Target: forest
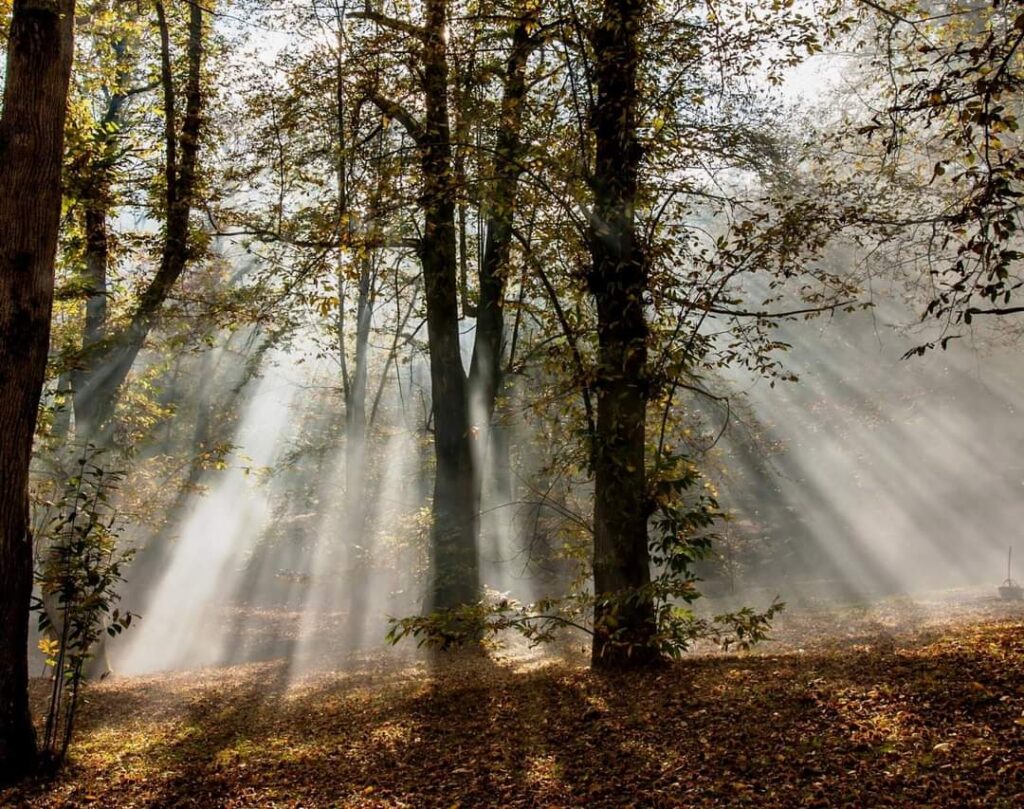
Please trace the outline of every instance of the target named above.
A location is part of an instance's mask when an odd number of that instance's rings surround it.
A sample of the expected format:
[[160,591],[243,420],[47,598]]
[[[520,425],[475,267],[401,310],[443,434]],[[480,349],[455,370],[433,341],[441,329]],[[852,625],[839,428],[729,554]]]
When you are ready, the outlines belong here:
[[1024,805],[1024,406],[1024,220],[1024,0],[0,0],[0,807],[1010,807]]

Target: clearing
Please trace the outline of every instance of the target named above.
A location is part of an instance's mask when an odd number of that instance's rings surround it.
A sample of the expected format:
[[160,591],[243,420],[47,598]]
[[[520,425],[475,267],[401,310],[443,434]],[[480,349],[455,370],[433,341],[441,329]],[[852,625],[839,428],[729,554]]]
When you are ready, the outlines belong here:
[[462,655],[396,667],[382,654],[348,670],[307,677],[289,686],[288,665],[281,661],[166,675],[110,679],[91,688],[70,764],[56,779],[0,794],[0,803],[12,806],[193,807],[547,807],[864,806],[1009,807],[1024,803],[1024,606],[970,593],[930,601],[893,599],[866,606],[789,611],[779,623],[775,641],[756,654],[696,655],[658,670],[624,677],[593,674],[578,662]]

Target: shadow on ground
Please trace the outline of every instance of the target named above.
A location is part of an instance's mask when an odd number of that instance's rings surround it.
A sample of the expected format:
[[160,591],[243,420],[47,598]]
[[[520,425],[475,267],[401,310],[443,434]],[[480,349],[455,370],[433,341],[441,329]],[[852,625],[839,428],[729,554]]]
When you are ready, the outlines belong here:
[[56,780],[0,795],[4,805],[40,807],[329,807],[459,807],[910,806],[1020,806],[1024,791],[1024,623],[1018,619],[967,627],[902,644],[892,641],[810,653],[694,658],[651,672],[625,676],[601,676],[571,665],[495,663],[484,656],[459,656],[436,665],[319,675],[290,686],[283,662],[103,683],[92,690],[71,766]]

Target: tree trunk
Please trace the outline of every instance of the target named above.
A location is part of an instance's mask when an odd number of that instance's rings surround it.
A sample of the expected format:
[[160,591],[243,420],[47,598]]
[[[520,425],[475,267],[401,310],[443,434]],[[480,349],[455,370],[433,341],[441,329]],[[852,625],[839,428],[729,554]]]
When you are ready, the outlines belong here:
[[[368,353],[371,322],[374,303],[374,269],[370,254],[360,257],[360,269],[356,308],[356,327],[354,361],[345,399],[345,499],[344,523],[346,558],[346,568],[352,576],[346,585],[348,605],[348,642],[351,649],[361,648],[363,643],[363,617],[368,601],[369,576],[364,569],[369,560],[368,553],[366,487],[366,452],[368,425],[366,407],[368,391]],[[341,335],[341,351],[345,352],[344,335]]]
[[[345,91],[345,6],[335,3],[335,21],[338,27],[335,57],[336,129],[338,156],[336,178],[338,200],[337,237],[339,248],[337,271],[339,292],[338,329],[338,344],[345,408],[345,474],[343,543],[346,553],[345,566],[351,575],[346,587],[348,602],[348,640],[351,648],[361,648],[363,623],[369,579],[363,569],[365,562],[367,506],[365,502],[368,374],[369,344],[376,290],[376,276],[372,254],[365,244],[358,251],[359,272],[356,299],[355,348],[351,371],[349,367],[346,322],[346,270],[344,262],[345,248],[352,247],[356,236],[354,214],[350,207],[347,117],[348,113]],[[363,234],[376,228],[383,177],[378,171],[376,188],[371,197],[367,221],[363,223]]]
[[[511,473],[507,429],[493,421],[498,392],[502,384],[502,371],[505,352],[505,296],[524,147],[521,137],[523,110],[526,98],[526,69],[530,54],[539,41],[531,37],[530,32],[536,23],[540,11],[535,8],[524,13],[513,31],[511,48],[505,70],[501,105],[492,170],[493,177],[485,203],[485,230],[484,247],[478,272],[479,293],[476,311],[476,325],[469,381],[470,394],[479,412],[482,439],[476,449],[475,511],[479,516],[484,497],[485,477],[492,474],[497,505],[507,506],[511,501]],[[482,544],[498,545],[496,537],[484,537]]]
[[373,92],[372,100],[384,113],[401,122],[416,143],[421,163],[420,204],[424,211],[424,231],[417,247],[423,271],[430,366],[435,465],[431,551],[432,574],[425,605],[427,610],[445,609],[477,601],[479,594],[479,566],[477,548],[476,476],[471,434],[467,376],[462,363],[459,333],[458,290],[459,286],[455,220],[457,203],[448,98],[447,0],[426,0],[423,26],[402,25],[400,30],[409,31],[421,42],[420,72],[425,112],[422,125],[406,108]]
[[596,150],[592,187],[594,197],[589,236],[592,261],[589,285],[597,306],[599,341],[595,462],[594,545],[595,628],[591,663],[597,668],[619,668],[648,663],[657,655],[650,642],[655,626],[652,601],[642,589],[651,582],[647,530],[649,512],[645,473],[645,428],[647,393],[647,328],[644,306],[647,279],[642,247],[637,241],[635,214],[638,169],[641,157],[636,131],[638,49],[637,36],[645,0],[605,0],[602,17],[594,36],[597,99],[591,118]]
[[106,330],[108,248],[106,207],[90,201],[85,212],[85,229],[86,235],[85,266],[89,287],[82,344],[85,368],[79,367],[72,372],[75,419],[78,435],[83,438],[89,437],[87,426],[97,423],[99,415],[97,411],[98,396],[88,395],[90,375],[86,369],[97,359],[88,357],[91,352],[98,352]]
[[479,597],[479,569],[476,542],[475,476],[471,445],[467,381],[461,358],[457,293],[457,260],[455,222],[456,205],[448,111],[448,64],[446,38],[447,1],[429,0],[426,5],[423,84],[426,106],[426,119],[421,145],[423,180],[421,200],[425,213],[425,226],[420,251],[423,270],[426,301],[436,465],[434,489],[432,537],[433,569],[429,600],[430,609],[442,609],[473,602]]
[[[89,292],[87,299],[82,348],[83,364],[72,372],[73,397],[76,425],[94,424],[99,414],[94,411],[99,397],[80,395],[88,386],[88,369],[90,365],[90,354],[101,351],[107,328],[107,290],[109,254],[108,220],[110,204],[110,190],[113,162],[110,157],[110,150],[116,147],[117,142],[113,135],[120,125],[127,96],[122,87],[118,87],[110,95],[105,113],[99,122],[98,130],[101,141],[98,157],[84,170],[88,173],[84,191],[85,269]],[[114,49],[121,61],[125,58],[126,46],[122,40],[114,43]]]
[[188,72],[185,91],[185,109],[180,138],[175,131],[175,91],[171,65],[169,32],[162,1],[156,5],[161,38],[162,80],[164,99],[165,133],[166,216],[165,236],[159,269],[142,295],[130,322],[121,333],[111,336],[106,343],[108,349],[87,354],[82,373],[82,385],[76,392],[76,418],[80,407],[84,419],[75,425],[80,437],[91,440],[107,426],[115,410],[119,392],[158,317],[161,308],[185,269],[190,257],[189,222],[195,197],[203,106],[202,71],[204,57],[203,4],[190,3],[187,52]]
[[526,95],[526,69],[529,56],[535,44],[528,33],[536,21],[537,11],[532,11],[522,18],[514,31],[512,47],[506,68],[499,126],[496,135],[494,170],[495,177],[487,203],[485,245],[479,273],[479,297],[475,340],[470,372],[471,388],[480,398],[486,420],[490,422],[501,381],[501,369],[504,350],[504,302],[513,226],[524,147],[521,140],[522,113]]
[[61,174],[66,108],[73,47],[74,0],[15,0],[9,35],[3,113],[0,123],[0,434],[4,443],[0,450],[0,778],[15,778],[25,773],[35,760],[36,744],[28,703],[27,643],[30,600],[33,582],[33,554],[28,522],[28,479],[31,450],[47,359],[61,201]]

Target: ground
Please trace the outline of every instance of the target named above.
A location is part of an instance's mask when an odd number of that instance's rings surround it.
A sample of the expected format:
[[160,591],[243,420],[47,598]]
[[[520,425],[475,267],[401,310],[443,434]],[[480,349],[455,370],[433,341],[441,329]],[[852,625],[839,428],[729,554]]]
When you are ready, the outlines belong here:
[[290,685],[286,664],[273,662],[171,675],[113,679],[93,686],[69,767],[55,779],[0,793],[2,805],[41,807],[604,807],[863,806],[1008,807],[1024,806],[1024,607],[974,596],[930,605],[899,600],[835,611],[793,610],[779,626],[775,643],[758,654],[696,656],[651,672],[626,676],[597,675],[576,662],[462,657],[395,667],[373,658],[348,672],[315,675]]

